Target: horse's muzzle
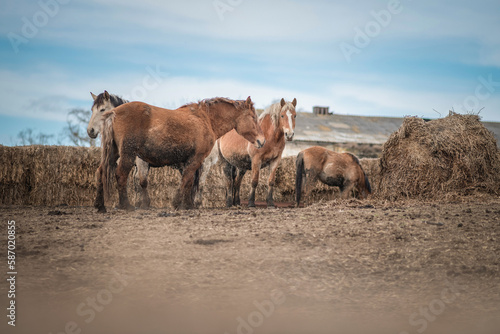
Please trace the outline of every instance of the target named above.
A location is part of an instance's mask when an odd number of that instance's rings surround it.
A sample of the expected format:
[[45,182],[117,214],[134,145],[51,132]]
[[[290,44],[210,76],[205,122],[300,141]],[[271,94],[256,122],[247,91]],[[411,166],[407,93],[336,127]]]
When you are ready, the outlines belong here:
[[262,143],[258,138],[256,141],[256,147],[260,149],[261,148],[263,147],[266,141],[265,138]]
[[92,128],[88,130],[87,129],[88,136],[93,139],[95,139],[97,137],[98,133]]
[[285,137],[287,141],[292,141],[292,140],[294,136],[294,132],[289,132],[291,133],[285,133]]

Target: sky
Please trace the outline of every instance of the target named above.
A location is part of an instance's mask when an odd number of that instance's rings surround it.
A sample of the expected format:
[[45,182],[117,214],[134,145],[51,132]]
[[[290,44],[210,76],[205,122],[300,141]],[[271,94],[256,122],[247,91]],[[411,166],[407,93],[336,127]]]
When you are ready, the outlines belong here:
[[142,0],[80,1],[74,0],[0,1],[0,145],[19,145],[17,134],[26,129],[58,137],[66,125],[68,112],[76,107],[90,110],[92,103],[90,92],[97,94],[105,90],[131,100],[137,100],[172,109],[186,103],[217,96],[241,99],[251,96],[257,108],[263,108],[282,98],[290,101],[297,97],[299,111],[311,111],[314,105],[327,106],[336,114],[398,117],[411,116],[434,118],[446,116],[449,110],[478,113],[484,121],[500,121],[500,1],[473,1],[379,0],[339,1],[315,0],[306,1],[222,0],[164,1]]

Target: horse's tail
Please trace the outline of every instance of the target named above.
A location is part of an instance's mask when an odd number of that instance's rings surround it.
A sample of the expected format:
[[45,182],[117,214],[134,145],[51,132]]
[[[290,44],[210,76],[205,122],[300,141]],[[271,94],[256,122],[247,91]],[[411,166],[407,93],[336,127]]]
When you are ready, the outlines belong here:
[[102,132],[101,145],[102,149],[101,156],[102,176],[102,180],[104,188],[104,193],[106,198],[109,198],[110,192],[112,185],[113,177],[115,174],[116,166],[116,162],[118,155],[117,148],[116,144],[114,140],[113,121],[115,117],[115,112],[110,112],[104,115],[104,123]]
[[297,207],[299,206],[301,198],[302,190],[302,186],[304,169],[304,165],[303,152],[301,152],[297,155],[296,164],[296,180],[295,185],[296,199]]

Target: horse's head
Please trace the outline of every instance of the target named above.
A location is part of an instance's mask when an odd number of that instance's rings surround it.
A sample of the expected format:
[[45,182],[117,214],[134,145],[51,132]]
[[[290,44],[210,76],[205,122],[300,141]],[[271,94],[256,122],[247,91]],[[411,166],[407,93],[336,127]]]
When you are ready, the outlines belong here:
[[91,95],[94,101],[92,107],[92,114],[88,124],[87,130],[88,136],[92,138],[96,138],[100,132],[102,128],[103,121],[103,117],[102,117],[105,112],[110,110],[116,107],[112,104],[110,94],[106,91],[105,91],[97,96],[91,92]]
[[290,141],[293,139],[294,133],[296,113],[295,109],[297,102],[296,98],[291,102],[286,102],[282,97],[280,104],[281,108],[279,118],[279,126],[283,128],[284,133],[287,140]]
[[258,148],[261,148],[265,143],[265,138],[261,128],[257,120],[257,116],[252,102],[250,96],[244,101],[240,107],[240,113],[236,119],[236,123],[235,130],[243,137]]

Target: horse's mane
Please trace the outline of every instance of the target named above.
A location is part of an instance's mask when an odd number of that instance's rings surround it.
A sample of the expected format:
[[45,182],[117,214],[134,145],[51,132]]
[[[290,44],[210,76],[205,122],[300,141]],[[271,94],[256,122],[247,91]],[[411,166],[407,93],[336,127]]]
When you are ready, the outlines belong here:
[[[265,116],[269,115],[271,119],[273,126],[276,127],[279,123],[279,118],[282,107],[280,102],[278,102],[273,104],[267,108],[265,110],[259,117],[259,121],[263,120]],[[284,107],[289,106],[291,110],[292,109],[296,109],[295,108],[291,102],[286,102]]]
[[[122,98],[118,96],[113,94],[109,94],[110,101],[113,106],[116,107],[125,103],[128,103],[129,101]],[[96,98],[93,103],[92,108],[97,105],[103,104],[106,98],[104,93],[100,93]]]
[[361,164],[357,156],[349,152],[343,152],[348,155],[352,158],[353,162],[354,162],[362,168]]
[[[228,98],[220,97],[215,97],[213,98],[201,100],[197,102],[185,104],[179,108],[189,107],[192,108],[206,107],[210,107],[216,104],[221,103],[227,103],[234,106],[234,107],[238,109],[242,108],[246,101],[244,100],[233,100]],[[252,103],[252,108],[253,106],[253,101]]]

